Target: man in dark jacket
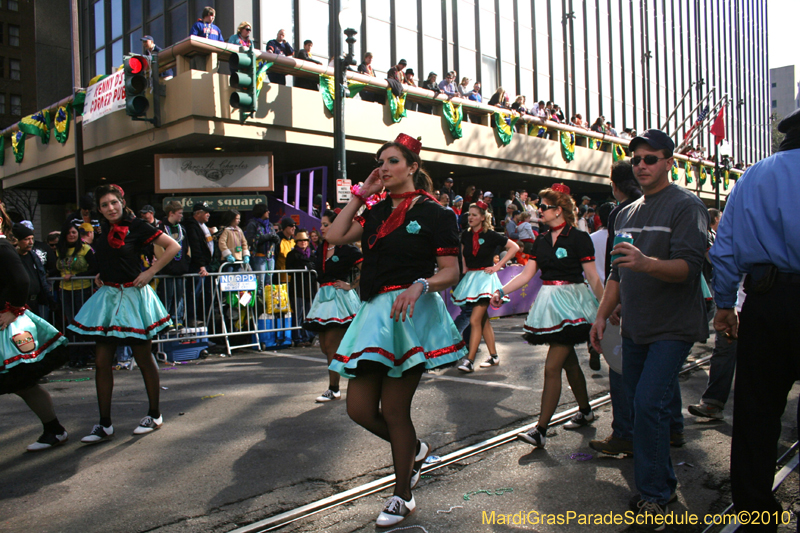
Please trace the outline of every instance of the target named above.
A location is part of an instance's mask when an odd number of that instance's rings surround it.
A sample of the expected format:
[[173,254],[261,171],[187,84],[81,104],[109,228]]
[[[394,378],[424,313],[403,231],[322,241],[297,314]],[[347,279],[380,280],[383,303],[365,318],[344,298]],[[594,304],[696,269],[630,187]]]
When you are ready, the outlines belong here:
[[190,323],[198,323],[195,314],[199,308],[201,312],[206,312],[211,303],[210,298],[210,291],[211,285],[208,276],[207,268],[211,263],[215,245],[212,234],[206,225],[210,217],[212,210],[206,202],[200,202],[193,205],[193,215],[184,224],[188,241],[191,258],[189,272],[194,273],[199,273],[200,277],[195,279],[194,299],[187,309],[187,314]]
[[17,241],[17,250],[30,279],[28,298],[28,305],[32,311],[45,320],[50,320],[49,306],[52,302],[49,283],[46,278],[46,273],[43,265],[37,254],[32,252],[34,244],[34,234],[29,228],[20,224],[14,224],[12,232]]
[[[251,265],[254,271],[274,270],[275,266],[274,248],[279,238],[269,221],[269,210],[266,204],[260,203],[253,206],[252,216],[244,230],[244,232],[252,257]],[[259,274],[259,281],[263,287],[265,275]]]
[[[182,247],[176,256],[159,272],[163,275],[176,277],[162,279],[158,287],[158,294],[176,324],[183,324],[184,312],[184,295],[186,291],[184,284],[186,280],[183,275],[189,273],[191,253],[188,236],[185,228],[182,223],[183,215],[183,207],[178,201],[170,201],[165,209],[167,215],[164,221],[158,222],[158,228],[171,237]],[[156,259],[160,257],[163,249],[156,245],[155,250]]]

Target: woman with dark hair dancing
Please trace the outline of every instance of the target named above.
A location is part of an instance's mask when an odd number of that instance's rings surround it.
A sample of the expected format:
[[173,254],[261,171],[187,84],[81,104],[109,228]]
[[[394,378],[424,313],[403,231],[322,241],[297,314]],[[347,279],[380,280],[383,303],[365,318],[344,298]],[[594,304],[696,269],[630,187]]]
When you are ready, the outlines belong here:
[[68,357],[66,350],[53,351],[66,343],[67,339],[47,322],[26,308],[30,278],[15,248],[5,237],[11,234],[12,223],[1,203],[0,205],[0,394],[15,394],[22,398],[43,424],[43,433],[37,441],[27,447],[27,451],[42,451],[62,444],[68,440],[67,432],[57,419],[51,397],[47,391],[38,384],[37,380],[62,365]]
[[523,337],[531,344],[549,344],[545,365],[545,377],[538,424],[528,432],[519,434],[518,438],[538,448],[545,448],[547,427],[560,399],[563,369],[576,398],[579,410],[564,427],[575,429],[591,423],[595,418],[589,403],[586,382],[573,345],[586,343],[603,291],[602,283],[594,263],[594,247],[589,235],[575,228],[574,207],[569,188],[561,183],[538,193],[542,200],[539,207],[541,219],[550,228],[536,239],[531,257],[523,271],[492,296],[492,305],[501,306],[503,296],[522,287],[532,279],[537,270],[541,270],[542,286],[526,319]]
[[[384,144],[377,153],[378,166],[361,186],[354,186],[352,198],[327,231],[327,241],[337,246],[361,239],[364,256],[360,285],[362,305],[340,344],[330,368],[349,378],[347,401],[348,416],[361,426],[391,444],[396,479],[394,493],[376,520],[379,527],[388,527],[399,523],[415,510],[416,504],[411,491],[419,480],[421,468],[431,448],[418,440],[411,417],[411,402],[424,370],[453,365],[463,354],[463,342],[438,293],[458,281],[458,236],[455,214],[441,206],[431,194],[432,182],[421,166],[421,142],[401,133],[395,141]],[[355,215],[364,203],[372,207],[360,216]],[[389,192],[385,199],[375,198],[385,190]]]
[[[311,331],[319,332],[320,347],[330,365],[344,335],[348,327],[356,315],[361,303],[355,289],[358,284],[357,280],[350,281],[354,267],[362,265],[363,257],[361,251],[354,245],[329,245],[326,239],[329,228],[338,215],[332,210],[326,210],[321,219],[321,242],[315,260],[315,267],[320,288],[309,309],[302,327]],[[320,396],[316,398],[316,402],[321,403],[339,399],[341,395],[339,389],[340,373],[328,369],[329,379],[328,389]]]
[[[96,386],[100,416],[99,424],[95,425],[90,434],[81,439],[82,443],[93,444],[113,437],[114,431],[111,420],[111,403],[113,387],[112,365],[117,345],[123,343],[132,347],[134,357],[142,373],[149,401],[149,411],[134,431],[135,435],[146,434],[160,428],[163,421],[159,408],[160,385],[157,365],[151,351],[151,340],[158,332],[172,325],[169,315],[149,284],[153,278],[180,250],[180,245],[161,231],[135,216],[126,206],[122,189],[116,185],[102,185],[96,189],[95,195],[102,218],[101,222],[102,234],[95,242],[95,251],[99,272],[94,281],[100,288],[84,305],[69,327],[72,331],[96,337]],[[165,250],[158,261],[142,273],[139,257],[143,248],[153,243]]]
[[[504,247],[507,252],[506,257],[514,257],[519,249],[518,245],[506,237],[494,231],[487,216],[488,205],[480,200],[469,206],[468,217],[469,229],[461,234],[461,251],[464,261],[464,276],[453,292],[453,304],[460,306],[472,306],[470,317],[471,330],[468,355],[457,368],[464,372],[474,372],[474,361],[482,335],[490,355],[480,366],[486,368],[500,364],[495,342],[494,332],[490,323],[488,313],[489,300],[496,290],[503,286],[496,273],[503,268],[505,261],[500,261],[495,265],[493,261],[497,247]],[[504,301],[510,300],[505,296]]]

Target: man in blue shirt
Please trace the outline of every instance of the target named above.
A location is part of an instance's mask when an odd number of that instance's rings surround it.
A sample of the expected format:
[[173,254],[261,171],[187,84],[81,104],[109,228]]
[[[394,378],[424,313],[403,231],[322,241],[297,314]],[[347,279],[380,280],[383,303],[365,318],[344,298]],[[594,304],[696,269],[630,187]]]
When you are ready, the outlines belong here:
[[457,89],[455,83],[455,72],[451,71],[446,75],[445,79],[440,82],[439,86],[440,90],[448,96],[448,99],[458,95]]
[[225,42],[221,31],[213,22],[215,18],[215,9],[211,7],[205,7],[202,12],[202,17],[191,27],[190,36],[196,36],[205,38],[216,41]]
[[[779,123],[778,130],[786,135],[777,153],[753,165],[737,182],[728,199],[714,244],[709,253],[714,269],[715,302],[718,309],[713,324],[719,335],[738,340],[731,461],[731,480],[733,501],[737,511],[776,513],[780,517],[783,510],[771,492],[777,455],[777,443],[781,433],[781,420],[788,394],[796,380],[800,379],[800,348],[796,339],[795,308],[800,298],[800,228],[796,220],[796,208],[800,195],[800,109]],[[746,273],[745,287],[747,296],[738,320],[735,309],[738,281]],[[745,531],[778,531],[774,517],[767,526],[744,526]]]
[[[267,52],[282,56],[290,57],[294,55],[294,51],[291,45],[285,38],[286,33],[284,29],[280,29],[275,39],[270,40],[267,44]],[[274,83],[282,85],[286,85],[286,75],[284,74],[269,71],[268,76],[270,83]]]

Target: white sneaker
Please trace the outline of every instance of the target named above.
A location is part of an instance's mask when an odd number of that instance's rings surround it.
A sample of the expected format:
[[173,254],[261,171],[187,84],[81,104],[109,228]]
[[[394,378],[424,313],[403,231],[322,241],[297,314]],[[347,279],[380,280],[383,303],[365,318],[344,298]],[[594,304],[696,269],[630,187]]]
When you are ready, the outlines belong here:
[[113,437],[114,433],[113,426],[105,427],[97,423],[93,428],[90,434],[82,438],[80,442],[87,444],[92,444],[107,440]]
[[565,429],[575,429],[586,426],[593,422],[596,418],[592,410],[588,415],[584,415],[582,412],[578,411],[564,426]]
[[335,392],[329,389],[323,393],[323,394],[316,398],[316,402],[319,403],[327,402],[340,399],[341,397],[341,392],[339,391]]
[[60,434],[55,434],[44,432],[35,443],[27,446],[27,451],[33,452],[36,451],[40,451],[61,445],[68,440],[68,435],[66,431]]
[[416,507],[415,501],[413,495],[410,501],[406,501],[398,496],[392,496],[386,503],[383,510],[379,515],[376,521],[377,527],[389,527],[398,524],[415,511]]
[[158,429],[162,426],[163,422],[163,414],[156,419],[149,416],[145,416],[140,422],[139,426],[134,430],[133,434],[136,435],[146,434],[154,431]]

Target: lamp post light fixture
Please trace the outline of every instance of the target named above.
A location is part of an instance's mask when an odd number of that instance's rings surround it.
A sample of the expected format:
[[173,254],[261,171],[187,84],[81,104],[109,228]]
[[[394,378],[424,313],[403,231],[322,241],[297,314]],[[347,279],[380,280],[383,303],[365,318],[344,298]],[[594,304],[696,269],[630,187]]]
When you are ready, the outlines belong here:
[[336,179],[347,180],[344,116],[344,102],[347,92],[346,70],[348,66],[355,65],[354,52],[355,36],[361,25],[362,17],[359,0],[331,0],[331,9],[337,16],[331,18],[338,21],[338,26],[345,35],[348,48],[347,54],[343,56],[342,52],[341,39],[339,31],[333,30],[333,46],[335,90],[334,101],[334,166]]

